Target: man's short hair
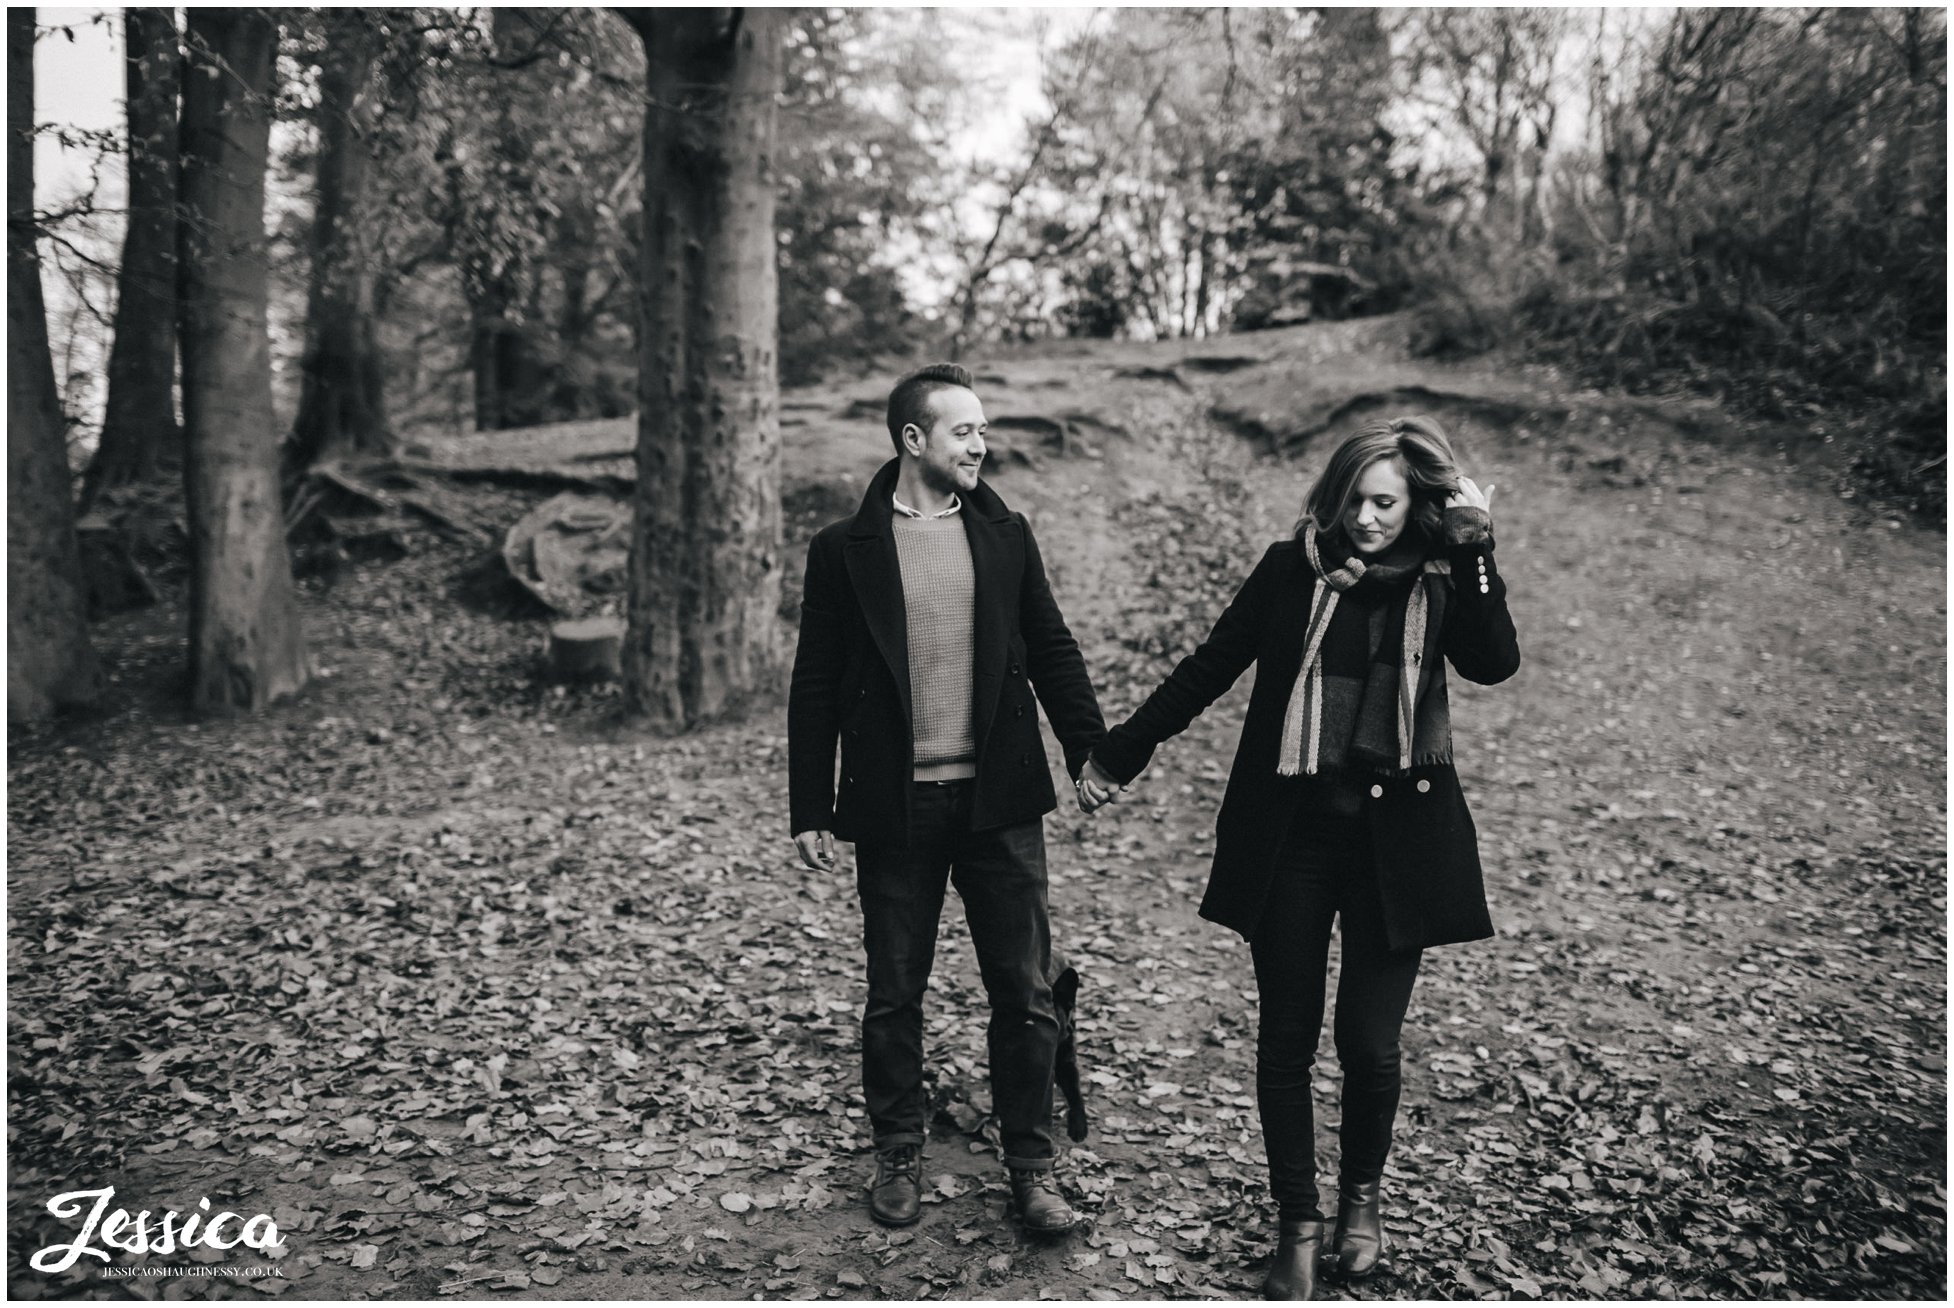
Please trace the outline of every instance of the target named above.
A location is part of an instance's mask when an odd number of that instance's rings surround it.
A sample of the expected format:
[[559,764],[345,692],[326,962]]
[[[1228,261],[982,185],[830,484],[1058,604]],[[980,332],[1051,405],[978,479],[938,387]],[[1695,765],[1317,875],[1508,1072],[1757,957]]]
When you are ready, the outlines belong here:
[[967,369],[953,363],[938,363],[922,367],[902,378],[890,393],[887,411],[887,424],[892,441],[899,455],[903,450],[901,434],[905,426],[914,424],[927,435],[932,432],[936,414],[929,398],[936,392],[954,387],[973,389],[973,378]]

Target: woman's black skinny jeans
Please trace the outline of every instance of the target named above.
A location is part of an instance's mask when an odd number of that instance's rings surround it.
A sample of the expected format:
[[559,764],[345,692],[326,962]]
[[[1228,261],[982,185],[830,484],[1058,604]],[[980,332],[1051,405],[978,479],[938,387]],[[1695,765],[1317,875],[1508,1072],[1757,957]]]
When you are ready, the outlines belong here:
[[1257,1092],[1273,1193],[1282,1220],[1323,1219],[1316,1178],[1311,1073],[1325,1006],[1328,949],[1333,919],[1341,915],[1342,955],[1334,1019],[1334,1043],[1343,1074],[1340,1180],[1347,1186],[1381,1179],[1401,1090],[1399,1032],[1416,979],[1421,952],[1388,950],[1366,818],[1313,815],[1299,821],[1286,838],[1267,906],[1251,949],[1261,1001],[1257,1053]]

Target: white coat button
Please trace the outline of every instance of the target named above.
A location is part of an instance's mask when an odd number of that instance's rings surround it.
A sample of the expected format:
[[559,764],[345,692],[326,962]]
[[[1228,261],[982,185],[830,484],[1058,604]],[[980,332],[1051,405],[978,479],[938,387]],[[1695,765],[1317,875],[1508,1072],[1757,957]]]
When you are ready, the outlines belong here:
[[1432,787],[1429,779],[1420,779],[1417,783],[1416,788],[1419,793],[1428,793]]
[[1479,587],[1480,593],[1485,594],[1489,594],[1489,586],[1486,582],[1482,581]]
[[1373,785],[1370,790],[1370,793],[1373,798],[1381,798],[1384,794],[1382,785]]

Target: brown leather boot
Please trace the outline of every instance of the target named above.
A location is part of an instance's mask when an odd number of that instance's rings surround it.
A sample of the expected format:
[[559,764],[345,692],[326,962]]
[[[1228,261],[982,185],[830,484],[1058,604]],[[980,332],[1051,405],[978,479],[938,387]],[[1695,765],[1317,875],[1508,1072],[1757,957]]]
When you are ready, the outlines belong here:
[[1307,1301],[1313,1297],[1317,1263],[1321,1253],[1327,1225],[1323,1220],[1280,1220],[1278,1246],[1261,1291],[1262,1297],[1270,1300]]
[[1386,1242],[1381,1222],[1380,1203],[1380,1182],[1341,1185],[1339,1189],[1339,1209],[1334,1238],[1334,1254],[1337,1275],[1348,1280],[1361,1280],[1371,1275],[1376,1269]]
[[871,1216],[879,1223],[890,1226],[907,1226],[915,1223],[920,1217],[921,1147],[911,1144],[896,1146],[878,1153],[876,1175],[870,1191]]

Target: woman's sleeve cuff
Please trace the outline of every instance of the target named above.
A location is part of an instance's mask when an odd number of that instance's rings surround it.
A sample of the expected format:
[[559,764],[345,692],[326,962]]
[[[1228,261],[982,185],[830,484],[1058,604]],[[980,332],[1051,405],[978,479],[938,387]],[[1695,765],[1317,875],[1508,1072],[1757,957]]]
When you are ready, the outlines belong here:
[[1090,760],[1121,785],[1128,785],[1147,767],[1153,751],[1151,747],[1130,742],[1119,727],[1115,727],[1092,751]]
[[1443,530],[1445,543],[1449,546],[1476,545],[1489,541],[1491,534],[1491,520],[1488,511],[1468,506],[1447,507],[1443,512]]

